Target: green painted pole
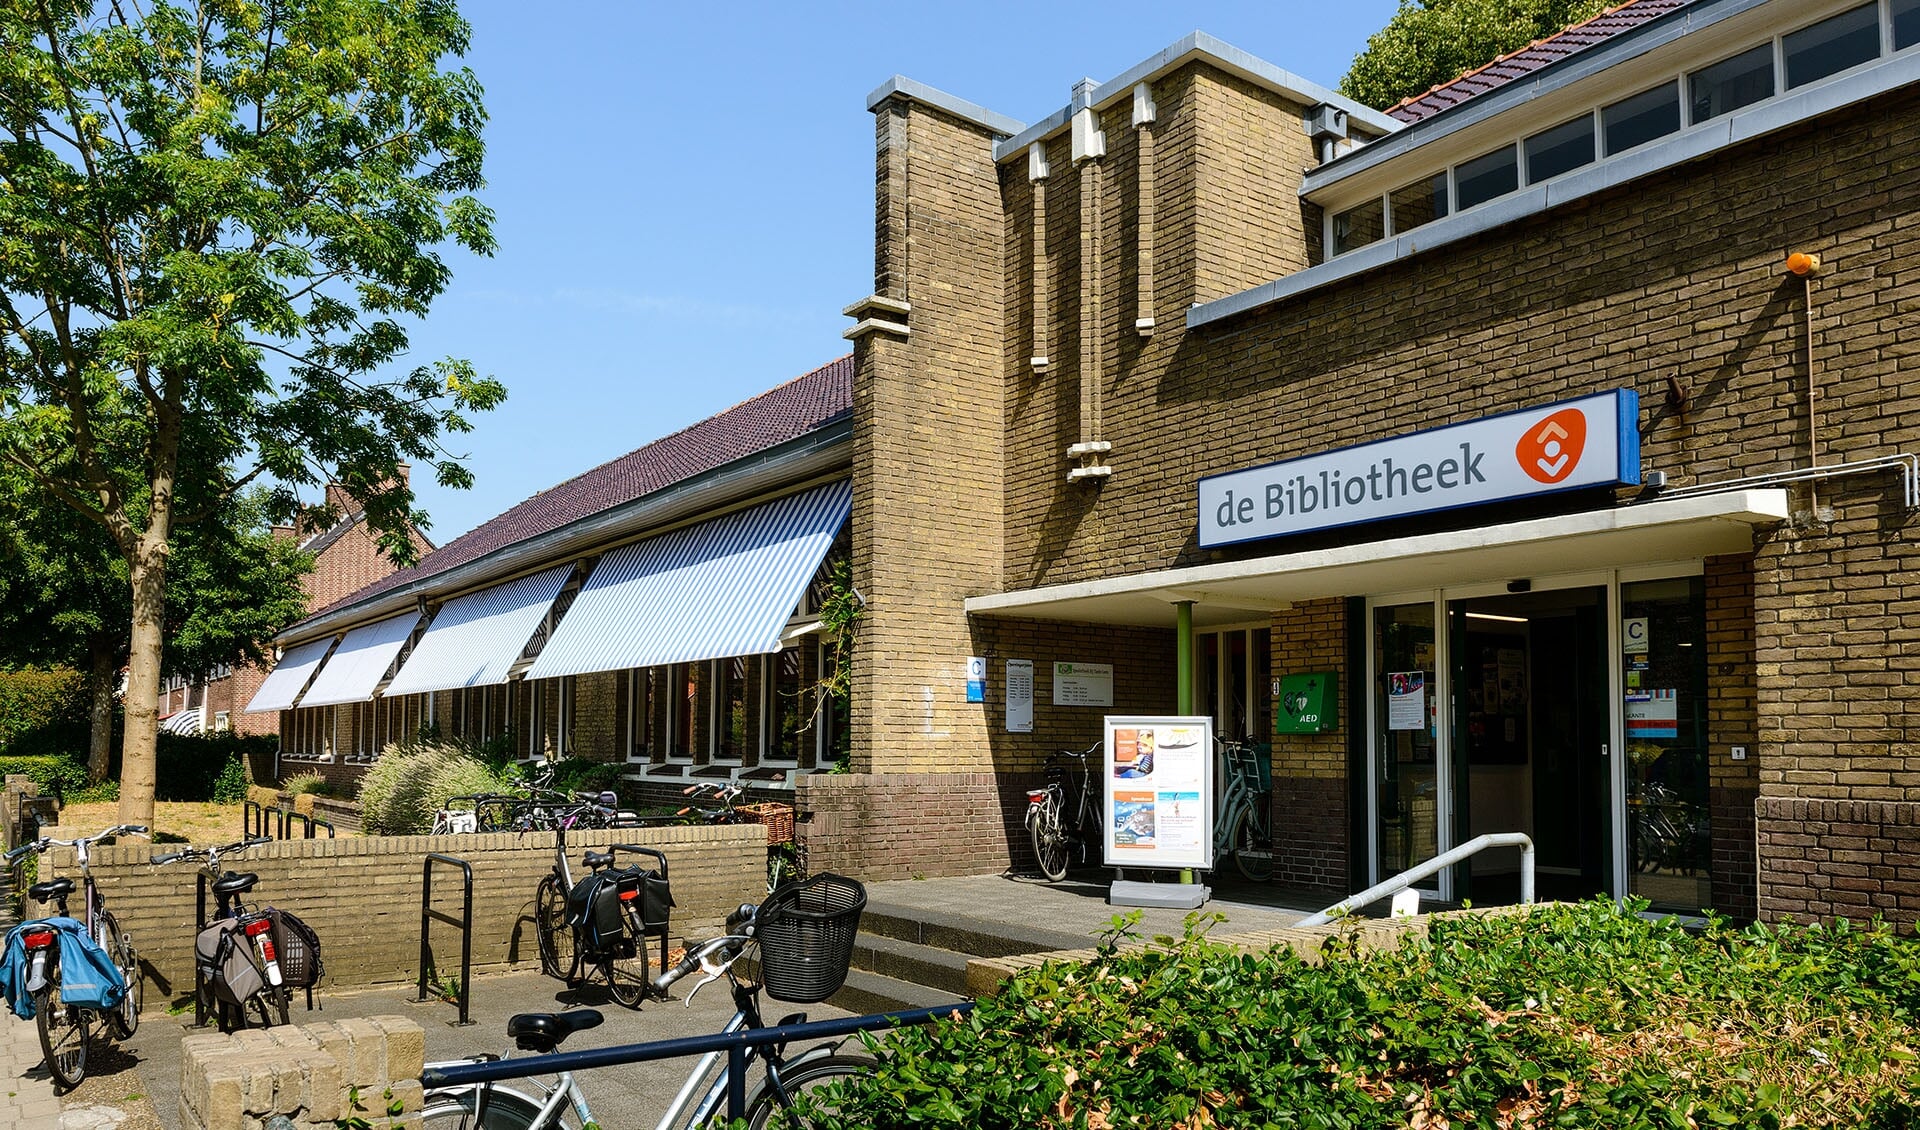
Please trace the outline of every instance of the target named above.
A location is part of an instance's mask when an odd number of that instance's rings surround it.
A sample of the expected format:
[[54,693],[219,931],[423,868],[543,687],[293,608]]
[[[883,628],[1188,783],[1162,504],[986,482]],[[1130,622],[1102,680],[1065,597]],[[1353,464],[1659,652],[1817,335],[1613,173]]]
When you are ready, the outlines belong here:
[[[1175,602],[1176,618],[1176,666],[1177,688],[1176,699],[1177,713],[1184,716],[1193,714],[1194,696],[1193,690],[1195,647],[1192,601]],[[1182,869],[1180,882],[1191,885],[1195,880],[1193,869]]]

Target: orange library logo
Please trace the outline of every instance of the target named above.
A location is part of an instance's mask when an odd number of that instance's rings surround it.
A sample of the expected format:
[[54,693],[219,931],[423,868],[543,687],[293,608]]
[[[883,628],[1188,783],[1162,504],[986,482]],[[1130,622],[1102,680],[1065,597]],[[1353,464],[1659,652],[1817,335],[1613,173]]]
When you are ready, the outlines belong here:
[[1528,430],[1516,446],[1515,454],[1520,467],[1529,477],[1542,484],[1551,485],[1562,482],[1572,474],[1580,462],[1587,439],[1587,422],[1584,412],[1578,408],[1569,408],[1550,414]]

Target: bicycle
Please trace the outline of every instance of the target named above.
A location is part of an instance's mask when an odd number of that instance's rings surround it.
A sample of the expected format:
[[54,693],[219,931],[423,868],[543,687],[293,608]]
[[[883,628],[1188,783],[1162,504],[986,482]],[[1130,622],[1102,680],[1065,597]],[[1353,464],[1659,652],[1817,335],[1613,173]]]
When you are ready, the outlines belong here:
[[[1085,751],[1062,750],[1055,753],[1047,765],[1049,780],[1042,788],[1029,790],[1025,821],[1041,871],[1048,881],[1057,882],[1065,877],[1071,852],[1078,847],[1084,863],[1094,846],[1102,843],[1103,823],[1100,803],[1093,798],[1093,772],[1088,760],[1102,750],[1103,742],[1096,742]],[[1072,761],[1079,762],[1079,777],[1074,781]]]
[[188,849],[150,857],[151,864],[164,865],[182,861],[197,862],[218,902],[215,911],[196,927],[196,1025],[202,1025],[212,1016],[223,1033],[251,1026],[267,1027],[289,1023],[291,993],[276,937],[276,912],[271,906],[249,911],[240,897],[257,885],[259,875],[223,870],[222,859],[272,841],[267,837],[252,837],[225,846]]
[[768,833],[766,893],[771,894],[782,887],[805,878],[804,863],[799,846],[793,834],[793,806],[778,803],[739,804],[747,790],[737,784],[709,782],[690,785],[682,794],[695,797],[712,796],[718,803],[715,808],[684,807],[674,815],[711,824],[755,823],[767,827]]
[[[146,826],[119,825],[92,836],[68,840],[41,838],[6,853],[4,860],[10,869],[30,854],[41,854],[58,845],[75,848],[85,919],[76,923],[109,960],[122,981],[118,1004],[105,1009],[67,1004],[63,996],[59,929],[46,919],[24,922],[12,932],[20,938],[27,964],[25,981],[14,990],[29,992],[47,1068],[58,1086],[71,1089],[85,1078],[87,1050],[95,1015],[102,1017],[117,1039],[129,1040],[137,1030],[143,993],[136,955],[130,936],[121,931],[90,871],[90,849],[93,843],[123,834],[146,834]],[[70,921],[67,898],[77,889],[74,880],[64,876],[31,885],[27,894],[38,903],[54,903],[55,918]]]
[[[671,985],[699,970],[707,974],[686,995],[688,1005],[700,989],[725,975],[729,982],[737,1011],[721,1030],[725,1033],[764,1028],[758,1000],[762,987],[776,1000],[818,1004],[843,984],[866,892],[856,881],[825,874],[809,882],[784,888],[760,907],[744,904],[727,917],[727,934],[696,946],[673,968],[654,978],[649,987],[664,999]],[[571,1072],[563,1072],[551,1083],[531,1078],[533,1093],[489,1083],[427,1089],[422,1130],[555,1130],[596,1125],[580,1086]],[[748,1096],[744,1112],[749,1128],[764,1130],[780,1112],[792,1110],[794,1098],[830,1082],[871,1071],[878,1061],[864,1051],[844,1050],[845,1041],[831,1041],[788,1059],[781,1044],[746,1049],[747,1062],[763,1064],[763,1077]],[[720,1125],[730,1078],[723,1051],[712,1051],[698,1060],[655,1130]],[[585,1009],[553,1014],[520,1014],[509,1019],[507,1031],[518,1049],[543,1054],[554,1052],[569,1035],[599,1026],[604,1018],[597,1010]],[[760,981],[742,981],[735,966],[756,942],[760,948]],[[790,977],[779,954],[807,951],[795,964],[806,971]],[[779,1019],[778,1027],[807,1021],[803,1011]],[[492,1061],[503,1057],[481,1056],[428,1067]],[[717,1063],[720,1073],[700,1090]],[[769,934],[778,940],[769,954]]]
[[1253,883],[1271,882],[1274,868],[1271,830],[1270,775],[1263,751],[1249,743],[1216,738],[1227,767],[1226,786],[1215,831],[1215,855],[1231,854],[1241,875]]
[[[646,938],[655,932],[661,936],[661,967],[665,967],[667,912],[673,904],[668,887],[668,864],[663,852],[635,845],[614,844],[605,852],[588,851],[582,856],[591,880],[606,874],[615,880],[608,897],[611,907],[599,906],[601,883],[576,885],[565,851],[566,821],[555,830],[555,863],[536,888],[534,921],[541,972],[575,987],[589,983],[595,971],[604,977],[611,997],[624,1007],[638,1009],[648,993]],[[614,874],[611,867],[620,850],[650,856],[659,861],[658,873],[642,872],[635,866]]]

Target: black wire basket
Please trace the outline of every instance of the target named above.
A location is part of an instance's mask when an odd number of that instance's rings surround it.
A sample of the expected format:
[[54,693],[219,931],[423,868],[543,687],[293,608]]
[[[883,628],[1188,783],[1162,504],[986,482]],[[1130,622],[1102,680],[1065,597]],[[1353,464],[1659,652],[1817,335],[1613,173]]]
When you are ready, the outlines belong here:
[[810,1004],[825,1001],[841,988],[846,978],[866,898],[864,887],[855,880],[829,873],[784,887],[763,902],[756,920],[755,935],[760,944],[761,978],[767,995],[779,1001]]

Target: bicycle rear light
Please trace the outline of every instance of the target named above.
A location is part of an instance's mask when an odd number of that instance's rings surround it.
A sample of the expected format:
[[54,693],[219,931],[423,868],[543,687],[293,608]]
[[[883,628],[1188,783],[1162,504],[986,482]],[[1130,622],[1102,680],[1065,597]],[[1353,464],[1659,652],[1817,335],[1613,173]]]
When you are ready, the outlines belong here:
[[1027,797],[1030,804],[1042,803],[1047,795],[1047,790],[1043,789],[1027,790]]
[[637,885],[630,887],[623,887],[618,892],[618,897],[621,902],[630,902],[636,899],[640,893]]
[[244,928],[245,935],[250,938],[269,933],[271,929],[271,921],[265,918],[261,918],[247,923]]
[[57,934],[52,930],[25,931],[22,935],[22,943],[26,950],[37,950],[51,948]]

